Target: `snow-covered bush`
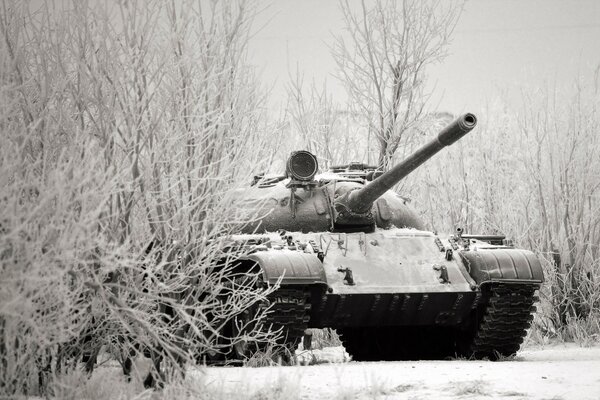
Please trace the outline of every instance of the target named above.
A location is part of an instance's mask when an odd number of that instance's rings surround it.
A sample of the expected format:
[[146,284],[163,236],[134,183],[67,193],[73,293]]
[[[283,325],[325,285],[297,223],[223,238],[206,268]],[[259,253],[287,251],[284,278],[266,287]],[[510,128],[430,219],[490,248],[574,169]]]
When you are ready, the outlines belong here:
[[[262,96],[252,70],[244,63],[251,16],[248,2],[129,2],[45,4],[38,10],[19,2],[6,2],[0,15],[0,187],[0,386],[6,395],[32,390],[38,375],[50,377],[69,367],[83,354],[92,357],[101,345],[117,347],[124,358],[135,348],[163,358],[164,371],[177,372],[184,361],[224,351],[229,342],[222,337],[224,325],[235,315],[267,295],[256,284],[256,276],[248,276],[242,288],[224,302],[224,295],[232,292],[231,268],[215,264],[222,257],[220,237],[247,216],[236,215],[235,188],[250,181],[268,148],[268,127],[263,123]],[[245,335],[260,335],[249,330]]]

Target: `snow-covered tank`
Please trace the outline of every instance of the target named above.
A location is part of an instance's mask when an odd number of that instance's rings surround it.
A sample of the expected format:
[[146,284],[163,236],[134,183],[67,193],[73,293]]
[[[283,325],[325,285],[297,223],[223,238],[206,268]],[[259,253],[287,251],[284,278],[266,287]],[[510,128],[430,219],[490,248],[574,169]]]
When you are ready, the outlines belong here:
[[[335,328],[354,360],[390,360],[440,358],[455,356],[496,358],[513,354],[518,350],[532,319],[536,291],[544,280],[540,262],[531,251],[516,248],[502,236],[466,234],[460,230],[446,235],[428,231],[414,210],[390,188],[442,149],[460,139],[476,126],[476,116],[466,113],[441,131],[436,137],[405,160],[384,173],[371,166],[355,163],[335,167],[319,176],[316,156],[306,151],[293,152],[288,160],[285,176],[259,176],[243,194],[248,212],[258,216],[253,222],[243,225],[234,239],[250,249],[243,262],[261,269],[263,282],[268,285],[281,284],[271,300],[271,311],[266,326],[283,329],[285,344],[294,348],[308,328]],[[243,346],[232,353],[241,358],[247,350]]]

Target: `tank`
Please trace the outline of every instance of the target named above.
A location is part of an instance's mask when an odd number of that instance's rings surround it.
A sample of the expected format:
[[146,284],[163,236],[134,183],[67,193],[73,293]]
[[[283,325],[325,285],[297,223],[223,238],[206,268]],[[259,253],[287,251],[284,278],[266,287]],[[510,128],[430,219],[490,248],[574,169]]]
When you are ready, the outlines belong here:
[[[504,236],[467,234],[459,228],[448,235],[427,231],[417,213],[391,188],[441,150],[465,136],[476,126],[476,116],[467,113],[454,121],[405,160],[384,173],[371,166],[358,163],[336,166],[318,175],[317,157],[307,151],[296,151],[288,158],[285,174],[277,176],[259,175],[243,193],[243,214],[255,216],[251,222],[239,227],[239,234],[229,238],[247,251],[239,263],[249,268],[260,268],[263,285],[278,285],[278,289],[270,299],[271,310],[264,327],[282,330],[281,344],[290,349],[294,349],[308,328],[336,328],[348,353],[357,361],[384,360],[434,359],[459,357],[496,359],[512,355],[519,349],[535,310],[536,293],[544,279],[541,264],[531,251],[516,248]],[[242,358],[248,356],[249,346],[241,345],[232,350],[232,357]]]

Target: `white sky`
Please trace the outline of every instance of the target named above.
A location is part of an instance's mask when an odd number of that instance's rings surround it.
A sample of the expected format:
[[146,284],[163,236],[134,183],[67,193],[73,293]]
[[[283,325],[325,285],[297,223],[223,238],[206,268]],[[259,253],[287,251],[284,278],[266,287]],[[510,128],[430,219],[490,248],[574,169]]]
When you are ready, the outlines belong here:
[[[429,79],[441,99],[438,111],[462,112],[476,111],[500,97],[511,103],[518,101],[521,88],[532,88],[555,83],[560,87],[573,82],[578,74],[590,77],[600,65],[600,0],[471,0],[467,4],[455,31],[449,55],[442,63],[430,69]],[[255,25],[259,30],[250,45],[250,59],[258,68],[265,83],[274,82],[273,93],[274,104],[285,101],[285,85],[298,66],[308,82],[313,78],[319,83],[326,79],[337,100],[341,102],[346,101],[343,89],[333,76],[335,65],[327,47],[332,41],[332,35],[341,33],[344,24],[336,0],[273,0],[257,18]]]

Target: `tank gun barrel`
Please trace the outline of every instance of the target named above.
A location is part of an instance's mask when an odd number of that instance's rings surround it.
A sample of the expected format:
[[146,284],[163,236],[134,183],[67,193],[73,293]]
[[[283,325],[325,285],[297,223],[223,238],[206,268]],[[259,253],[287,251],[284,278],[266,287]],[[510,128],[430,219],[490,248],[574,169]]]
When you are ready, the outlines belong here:
[[374,202],[387,191],[426,161],[445,147],[451,145],[471,131],[475,126],[477,121],[475,115],[468,113],[456,119],[442,130],[436,137],[416,151],[404,160],[363,188],[350,192],[345,202],[347,207],[355,213],[360,213],[368,211]]

